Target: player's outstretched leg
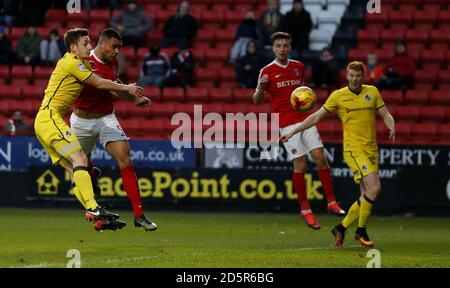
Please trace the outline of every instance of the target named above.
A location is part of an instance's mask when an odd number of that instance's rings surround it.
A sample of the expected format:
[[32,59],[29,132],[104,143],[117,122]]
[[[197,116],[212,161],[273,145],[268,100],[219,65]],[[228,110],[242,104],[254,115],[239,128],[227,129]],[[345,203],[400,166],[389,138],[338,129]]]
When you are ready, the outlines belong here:
[[346,228],[341,224],[337,224],[332,230],[332,233],[335,238],[335,246],[339,248],[343,246],[343,242],[344,242]]
[[320,229],[320,224],[315,218],[310,207],[309,202],[307,199],[305,180],[304,177],[304,173],[300,172],[293,172],[293,180],[299,203],[301,209],[300,216],[306,223],[309,227],[316,230]]
[[367,233],[367,229],[364,227],[358,227],[355,232],[355,239],[358,240],[361,246],[371,248],[375,246],[374,242],[370,240],[370,239]]
[[157,229],[157,225],[146,217],[147,216],[143,215],[142,216],[134,218],[134,223],[135,227],[142,227],[147,231],[153,231]]

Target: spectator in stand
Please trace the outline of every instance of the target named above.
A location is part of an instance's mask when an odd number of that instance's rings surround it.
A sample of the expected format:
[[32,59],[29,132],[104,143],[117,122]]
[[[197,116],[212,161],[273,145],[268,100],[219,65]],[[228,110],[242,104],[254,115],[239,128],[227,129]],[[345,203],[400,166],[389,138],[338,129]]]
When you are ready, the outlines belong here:
[[8,38],[6,37],[4,29],[1,25],[0,28],[0,64],[8,64],[11,62],[12,58],[12,51],[11,44]]
[[318,60],[313,66],[313,82],[316,87],[321,87],[326,88],[337,84],[337,79],[336,75],[338,75],[339,68],[339,64],[336,60],[329,47],[325,47],[321,52]]
[[20,12],[20,1],[10,0],[1,0],[0,3],[0,25],[2,24],[6,24],[10,31],[13,27]]
[[259,72],[262,67],[261,60],[257,53],[257,47],[255,41],[250,41],[247,46],[246,55],[240,58],[239,59],[236,65],[236,73],[239,84],[244,88],[256,88],[258,81]]
[[40,63],[40,44],[42,40],[42,36],[38,34],[34,26],[29,26],[25,33],[20,37],[18,43],[16,52],[17,54],[17,59],[19,64],[33,65],[34,66]]
[[190,14],[190,5],[188,1],[182,1],[177,8],[176,14],[171,16],[165,24],[163,30],[163,32],[166,38],[161,43],[161,47],[178,46],[188,44],[190,47],[192,39],[196,36],[198,29],[198,23],[196,19]]
[[11,119],[7,120],[7,121],[4,125],[4,134],[7,136],[28,135],[32,135],[33,134],[33,130],[31,126],[26,123],[22,118],[22,114],[20,110],[18,109],[17,109],[12,112]]
[[407,87],[411,87],[413,82],[413,76],[415,69],[415,64],[414,59],[407,55],[405,45],[403,41],[400,40],[396,42],[396,46],[395,48],[396,52],[394,56],[391,60],[385,73],[385,77],[378,82],[377,86],[380,90],[385,89],[398,89]]
[[[260,34],[258,37],[261,41],[263,46],[269,46],[270,52],[272,47],[270,37],[273,33],[278,32],[280,28],[281,20],[283,16],[279,11],[279,0],[268,0],[267,3],[268,8],[261,16],[259,22],[259,30]],[[272,54],[269,56],[272,58]]]
[[54,27],[49,33],[48,39],[43,39],[40,44],[41,63],[47,65],[52,65],[56,64],[59,59],[65,54],[66,50],[64,42],[59,36],[58,30]]
[[163,88],[165,82],[171,71],[170,66],[170,61],[166,54],[160,51],[160,46],[155,46],[149,49],[151,50],[145,56],[143,62],[141,74],[138,85],[143,87],[151,85],[155,85],[159,87],[159,88]]
[[292,57],[298,59],[300,55],[301,51],[305,50],[309,48],[309,35],[312,29],[313,25],[311,17],[309,12],[305,10],[302,0],[294,0],[292,10],[287,13],[282,19],[281,26],[281,30],[286,32],[290,34],[292,38]]
[[107,1],[109,3],[105,3],[106,1],[100,1],[100,3],[99,4],[99,0],[84,0],[84,8],[87,9],[96,9],[102,7],[114,9],[119,9],[121,6],[120,0],[111,0]]
[[192,53],[188,48],[186,44],[179,46],[179,51],[175,52],[171,59],[171,73],[166,82],[166,86],[181,86],[186,90],[192,83],[193,78],[193,74],[196,60]]
[[127,0],[126,8],[122,12],[112,19],[110,23],[110,27],[117,29],[121,33],[123,41],[123,46],[131,45],[135,47],[136,49],[141,46],[142,43],[147,32],[153,28],[153,22],[145,13],[136,3],[135,0]]
[[245,16],[244,20],[240,23],[236,31],[235,42],[232,47],[230,59],[230,63],[234,64],[238,58],[246,56],[248,43],[251,41],[258,41],[258,24],[255,15],[253,11],[248,11]]
[[383,78],[384,78],[384,69],[383,65],[378,63],[378,59],[376,55],[374,54],[368,54],[367,59],[368,73],[368,77],[367,84],[371,85],[375,85],[377,83]]

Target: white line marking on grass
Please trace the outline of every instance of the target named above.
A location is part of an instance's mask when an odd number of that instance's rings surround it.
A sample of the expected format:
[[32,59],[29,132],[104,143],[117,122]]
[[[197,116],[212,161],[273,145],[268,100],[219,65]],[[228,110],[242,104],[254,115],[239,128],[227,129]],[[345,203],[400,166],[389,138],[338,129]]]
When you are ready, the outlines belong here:
[[309,247],[293,249],[295,251],[307,251],[324,250],[333,250],[338,249],[353,248],[357,248],[361,246],[355,245],[350,245],[348,246],[344,246],[343,248],[339,248],[334,246],[320,247]]

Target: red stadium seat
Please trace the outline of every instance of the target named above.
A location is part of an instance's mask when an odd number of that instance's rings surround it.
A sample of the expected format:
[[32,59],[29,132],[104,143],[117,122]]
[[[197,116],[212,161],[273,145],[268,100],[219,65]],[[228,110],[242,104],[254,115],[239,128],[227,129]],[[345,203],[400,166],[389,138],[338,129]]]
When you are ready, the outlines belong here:
[[441,6],[436,4],[429,4],[425,2],[424,1],[422,9],[427,12],[431,14],[435,14],[438,15],[441,9]]
[[420,30],[408,30],[405,35],[405,40],[409,43],[407,44],[416,42],[419,43],[426,43],[428,40],[428,34],[430,34],[426,31]]
[[361,50],[357,49],[350,49],[350,50],[348,54],[348,60],[349,62],[354,61],[366,61],[368,52],[366,51]]
[[186,95],[185,97],[186,101],[188,101],[198,103],[206,103],[208,100],[208,90],[207,88],[199,87],[191,87],[186,91]]
[[444,43],[449,44],[450,42],[450,30],[445,30],[439,29],[441,30],[432,30],[430,34],[430,42],[435,43]]
[[100,21],[107,22],[111,20],[111,13],[109,9],[91,9],[89,15],[89,21]]
[[225,18],[224,16],[225,14],[223,10],[214,10],[212,11],[204,11],[202,15],[203,22],[204,24],[211,23],[223,23]]
[[196,70],[196,77],[197,81],[208,81],[213,82],[217,81],[218,77],[218,73],[217,71],[205,68],[199,68],[197,69]]
[[[6,115],[10,115],[10,102],[8,101],[0,101],[0,116]],[[5,122],[1,122],[2,123],[1,125],[5,124],[3,123]],[[1,93],[1,89],[0,92]],[[1,95],[0,96],[1,98]]]
[[450,105],[450,91],[447,89],[443,90],[431,91],[429,96],[430,100],[430,103],[433,105]]
[[46,87],[47,86],[38,85],[34,84],[36,85],[26,85],[22,87],[22,94],[24,98],[31,98],[38,99],[42,99],[44,95],[44,91]]
[[398,140],[401,142],[407,142],[407,139],[408,141],[411,134],[411,132],[412,122],[408,121],[401,121],[397,123],[396,124],[396,141]]
[[359,30],[357,34],[357,37],[358,43],[363,43],[367,42],[371,43],[375,43],[379,42],[380,38],[380,34],[379,31],[365,30]]
[[254,89],[244,88],[238,88],[233,90],[233,101],[238,102],[248,103],[252,103],[253,101],[253,100],[252,96],[255,91]]
[[432,122],[428,122],[424,123],[421,123],[413,125],[413,129],[412,131],[413,137],[417,137],[428,140],[427,142],[435,137],[437,133],[437,127],[436,123]]
[[444,83],[450,84],[450,70],[443,70],[438,72],[438,83],[441,84],[446,84]]
[[388,13],[368,13],[365,18],[366,25],[378,24],[382,24],[389,23]]
[[384,42],[395,42],[400,39],[404,39],[404,33],[403,31],[395,30],[383,30],[381,34],[381,40]]
[[435,83],[437,76],[437,72],[434,72],[422,70],[416,70],[414,73],[414,77],[415,83],[425,83],[433,85]]
[[37,66],[34,71],[34,77],[40,79],[49,79],[54,69],[53,67]]
[[413,15],[414,23],[426,23],[433,24],[436,22],[437,18],[437,14],[435,13],[430,13],[430,11],[426,11],[422,10],[423,11],[418,10],[420,11],[415,11]]
[[[88,10],[84,9],[83,9],[79,12],[81,13],[67,13],[67,21],[79,21],[84,23],[88,22],[89,17],[88,16]],[[81,26],[79,27],[83,27],[85,26]]]
[[437,134],[439,143],[450,145],[450,121],[449,123],[441,124],[438,127],[438,129]]
[[232,100],[232,90],[229,88],[213,88],[209,89],[209,98],[211,102],[231,102]]
[[236,73],[234,69],[235,68],[227,67],[229,68],[225,68],[221,70],[220,70],[219,74],[219,78],[221,82],[226,81],[238,83],[236,81]]
[[33,75],[32,72],[32,67],[30,66],[20,65],[16,65],[12,67],[11,73],[11,77],[14,78],[24,78],[31,79]]
[[385,102],[389,104],[391,103],[398,104],[402,104],[403,102],[403,94],[401,90],[384,90],[380,92]]
[[191,51],[196,60],[200,63],[203,63],[205,59],[205,52],[203,51],[210,49],[210,48],[205,49],[193,48],[192,47]]
[[444,122],[446,118],[446,110],[444,107],[440,106],[430,106],[426,105],[428,106],[422,106],[419,108],[420,116],[421,121],[433,121]]
[[446,56],[444,51],[434,50],[423,50],[421,56],[421,60],[422,62],[435,63],[443,63],[445,62],[445,58]]
[[228,60],[229,51],[222,49],[210,49],[205,52],[205,61],[214,61],[226,63]]
[[237,11],[229,10],[225,11],[225,22],[228,23],[235,23],[237,24],[243,21],[246,13],[247,13],[248,10],[244,9],[238,9]]
[[23,27],[14,27],[11,32],[10,37],[12,41],[15,40],[17,40],[26,32],[27,28]]
[[395,114],[394,117],[399,119],[400,120],[410,120],[415,121],[419,120],[419,110],[417,106],[409,105],[407,106],[397,106],[395,110]]
[[21,98],[22,94],[22,91],[20,86],[7,85],[0,83],[0,97],[1,99],[10,98]]
[[422,70],[425,71],[426,71],[435,75],[439,72],[441,65],[438,63],[422,63]]
[[153,86],[149,86],[144,88],[144,95],[149,98],[152,100],[150,101],[154,101],[158,102],[161,101],[161,91],[159,87]]
[[376,49],[374,52],[374,53],[378,58],[380,62],[387,62],[391,60],[395,53],[395,50],[391,49]]
[[68,29],[81,28],[85,26],[84,22],[80,21],[68,21],[66,24],[66,28]]
[[219,42],[227,42],[231,43],[234,41],[235,35],[235,30],[231,28],[227,29],[220,29],[216,30],[216,41]]
[[165,87],[163,90],[161,98],[161,101],[171,101],[180,102],[184,101],[184,89],[180,87]]
[[[399,10],[400,11],[392,10],[394,11],[390,11],[389,15],[390,23],[402,23],[407,24],[411,23],[412,19],[412,14],[410,13],[405,13],[405,11]],[[382,12],[381,14],[383,14]]]
[[314,89],[315,95],[316,93],[317,101],[317,102],[322,104],[323,103],[325,102],[329,95],[328,91],[327,89],[323,89],[317,88],[318,89]]
[[0,65],[0,78],[3,79],[9,79],[10,77],[10,69],[8,65]]
[[174,105],[176,103],[166,102],[163,102],[159,103],[155,103],[150,106],[150,114],[155,117],[171,117],[176,111]]
[[128,61],[134,62],[135,60],[135,51],[134,47],[133,47],[127,46],[129,47],[123,47],[120,49],[120,53],[124,56],[125,60]]
[[429,92],[424,90],[408,90],[405,94],[405,103],[408,104],[427,104],[429,99]]
[[438,23],[442,24],[446,23],[450,23],[450,10],[440,10],[438,16]]
[[217,29],[208,29],[202,28],[204,29],[200,29],[197,34],[193,41],[196,42],[201,42],[214,43],[215,41],[215,30]]
[[67,20],[67,16],[68,14],[66,10],[62,9],[50,9],[46,12],[45,17],[45,21],[51,21],[63,23],[64,22]]

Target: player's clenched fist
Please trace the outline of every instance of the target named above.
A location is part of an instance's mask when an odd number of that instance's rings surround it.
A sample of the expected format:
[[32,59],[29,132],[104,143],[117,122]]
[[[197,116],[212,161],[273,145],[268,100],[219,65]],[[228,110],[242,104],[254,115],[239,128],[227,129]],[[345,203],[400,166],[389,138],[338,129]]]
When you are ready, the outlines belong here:
[[134,84],[129,84],[127,93],[134,97],[139,98],[137,97],[141,97],[145,96],[143,94],[144,88],[139,86],[137,86]]
[[151,104],[151,100],[148,98],[144,96],[142,97],[136,98],[134,102],[136,106],[141,107],[139,108],[143,108]]
[[258,89],[267,90],[269,81],[269,78],[267,74],[263,75],[260,79]]

